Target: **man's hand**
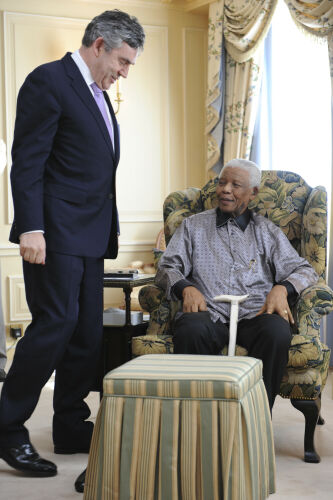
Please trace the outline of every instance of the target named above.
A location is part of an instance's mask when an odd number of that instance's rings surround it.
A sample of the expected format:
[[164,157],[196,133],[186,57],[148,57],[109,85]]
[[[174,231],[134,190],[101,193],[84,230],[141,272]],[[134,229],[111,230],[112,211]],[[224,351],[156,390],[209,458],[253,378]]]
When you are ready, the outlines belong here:
[[193,312],[206,311],[207,307],[205,299],[202,293],[196,288],[192,286],[189,286],[184,289],[182,293],[183,297],[183,312]]
[[294,325],[294,320],[288,304],[287,297],[288,293],[286,287],[282,285],[275,285],[267,295],[265,303],[259,311],[256,316],[264,313],[271,314],[275,312],[277,313],[284,319]]
[[43,233],[39,232],[30,233],[22,234],[20,238],[20,254],[24,260],[32,264],[40,264],[45,265],[46,249],[46,244],[45,239]]

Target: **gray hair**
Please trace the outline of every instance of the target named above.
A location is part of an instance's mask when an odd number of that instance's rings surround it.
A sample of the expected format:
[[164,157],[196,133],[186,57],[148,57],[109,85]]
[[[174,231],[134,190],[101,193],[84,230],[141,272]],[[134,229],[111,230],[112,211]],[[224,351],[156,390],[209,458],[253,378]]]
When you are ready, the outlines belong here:
[[124,41],[126,43],[131,47],[135,49],[143,50],[145,35],[143,28],[138,21],[137,18],[115,8],[114,10],[106,11],[92,19],[86,28],[82,41],[82,44],[87,47],[90,47],[97,38],[102,37],[104,41],[106,51],[109,51],[115,48],[119,48]]
[[261,180],[261,173],[260,169],[257,164],[249,160],[241,159],[234,159],[225,164],[221,171],[218,178],[221,178],[223,172],[227,167],[235,168],[235,167],[243,169],[249,173],[249,177],[250,187],[259,187]]

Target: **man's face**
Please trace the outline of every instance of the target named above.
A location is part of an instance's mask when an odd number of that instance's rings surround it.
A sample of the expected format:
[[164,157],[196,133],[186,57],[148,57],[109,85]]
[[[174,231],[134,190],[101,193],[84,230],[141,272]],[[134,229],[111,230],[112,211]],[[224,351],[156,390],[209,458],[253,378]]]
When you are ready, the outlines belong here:
[[249,174],[246,170],[236,167],[227,167],[219,180],[216,190],[219,208],[222,212],[229,213],[236,217],[243,213],[246,209],[250,201],[255,198],[259,188],[254,187],[251,188],[249,184]]
[[93,45],[93,50],[95,56],[91,64],[90,69],[92,76],[99,87],[103,90],[108,90],[113,83],[120,77],[127,78],[130,66],[135,64],[138,53],[138,49],[134,49],[124,42],[122,44],[119,48],[115,48],[108,51],[105,50],[105,45],[103,39],[101,38],[96,39]]

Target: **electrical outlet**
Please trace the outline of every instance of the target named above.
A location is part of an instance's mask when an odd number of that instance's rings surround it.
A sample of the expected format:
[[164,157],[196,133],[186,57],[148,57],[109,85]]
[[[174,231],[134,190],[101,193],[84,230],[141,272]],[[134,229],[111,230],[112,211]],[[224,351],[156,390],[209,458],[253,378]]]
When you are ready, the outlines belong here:
[[11,325],[10,328],[10,334],[12,338],[17,339],[23,336],[23,330],[22,325]]

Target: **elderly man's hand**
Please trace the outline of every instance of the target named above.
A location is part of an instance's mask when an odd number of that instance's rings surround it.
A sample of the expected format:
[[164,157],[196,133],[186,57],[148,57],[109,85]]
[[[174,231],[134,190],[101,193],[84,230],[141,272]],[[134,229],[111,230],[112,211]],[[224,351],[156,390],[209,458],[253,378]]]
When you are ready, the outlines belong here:
[[45,265],[46,249],[46,245],[44,236],[42,232],[35,232],[31,233],[22,234],[20,238],[20,254],[24,260],[32,264],[40,264]]
[[270,314],[274,313],[274,312],[278,314],[284,319],[294,325],[294,320],[288,304],[287,297],[288,295],[286,287],[282,285],[275,285],[267,295],[265,303],[262,307],[257,314],[257,316],[264,313]]
[[184,288],[182,293],[183,297],[183,312],[193,312],[206,311],[207,307],[205,299],[202,293],[196,288],[192,286]]

